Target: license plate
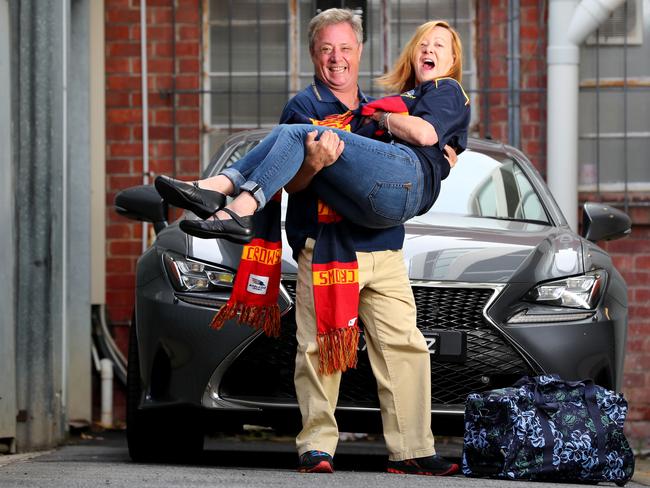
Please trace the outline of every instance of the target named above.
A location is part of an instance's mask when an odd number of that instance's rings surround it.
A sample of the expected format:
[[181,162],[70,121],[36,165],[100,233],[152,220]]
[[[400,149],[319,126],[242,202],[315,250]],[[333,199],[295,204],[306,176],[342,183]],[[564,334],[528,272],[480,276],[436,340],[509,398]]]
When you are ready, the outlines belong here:
[[435,330],[425,332],[425,337],[430,354],[434,360],[441,362],[461,363],[465,362],[467,355],[467,348],[466,331]]

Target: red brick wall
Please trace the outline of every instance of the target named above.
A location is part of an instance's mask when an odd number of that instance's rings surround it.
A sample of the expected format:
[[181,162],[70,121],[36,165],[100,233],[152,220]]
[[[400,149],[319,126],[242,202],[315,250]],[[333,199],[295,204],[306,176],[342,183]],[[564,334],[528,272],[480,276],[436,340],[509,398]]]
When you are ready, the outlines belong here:
[[[629,322],[623,391],[630,404],[630,413],[625,427],[634,448],[650,447],[650,208],[631,206],[629,212],[633,222],[633,233],[625,239],[599,244],[611,254],[615,264],[628,284]],[[546,173],[545,153],[546,149],[546,39],[547,11],[539,12],[539,0],[520,0],[520,7],[520,85],[523,90],[520,97],[521,148],[530,158],[542,175]],[[477,3],[477,26],[478,42],[475,48],[479,78],[479,89],[490,89],[490,93],[480,95],[489,97],[489,108],[485,114],[483,102],[478,103],[481,114],[478,129],[481,135],[508,142],[507,92],[498,90],[508,87],[507,46],[507,0],[491,0]],[[633,201],[650,201],[650,195],[630,195]],[[601,195],[604,201],[621,201],[621,195]],[[593,195],[580,195],[580,202],[593,199]],[[487,54],[484,49],[488,41],[490,48]],[[547,2],[542,2],[543,8],[547,8]]]
[[[634,448],[650,448],[650,207],[631,207],[628,211],[633,223],[631,236],[623,239],[600,244],[612,257],[617,268],[622,274],[628,286],[628,330],[623,391],[629,403],[630,409],[626,424],[626,431]],[[635,195],[636,201],[650,200],[649,196]]]
[[[141,225],[117,216],[112,209],[113,198],[119,190],[142,183],[143,159],[140,24],[140,0],[106,0],[106,71],[107,217],[107,302],[111,319],[114,324],[127,324],[132,316],[135,262],[141,251]],[[151,179],[158,174],[174,174],[183,179],[196,178],[200,167],[200,105],[198,93],[176,95],[176,112],[174,116],[172,91],[175,76],[176,90],[197,90],[200,86],[200,14],[200,0],[176,0],[176,57],[174,66],[171,1],[167,0],[147,0],[148,105],[149,169]],[[174,161],[174,134],[176,156]]]
[[[480,112],[480,122],[477,128],[482,137],[489,137],[501,141],[511,143],[508,139],[508,35],[508,0],[491,0],[477,3],[477,43],[474,47],[479,80],[478,87],[481,92],[476,109]],[[545,152],[546,120],[546,63],[545,59],[546,41],[546,11],[540,17],[538,0],[520,0],[520,44],[520,101],[520,147],[527,155],[543,176],[546,168]]]
[[[143,162],[140,0],[105,0],[106,138],[107,205],[106,252],[106,301],[110,319],[113,324],[117,341],[126,352],[128,329],[134,303],[135,265],[142,248],[142,225],[116,215],[112,208],[114,197],[119,190],[142,183]],[[200,169],[200,96],[196,93],[176,94],[176,112],[173,108],[174,97],[169,94],[175,85],[177,90],[196,90],[200,88],[201,70],[201,0],[147,0],[147,38],[149,170],[151,182],[156,174],[174,174],[183,179],[196,179]],[[124,418],[124,396],[118,392],[116,396],[116,418]],[[176,3],[175,18],[175,34],[173,28],[172,3]]]

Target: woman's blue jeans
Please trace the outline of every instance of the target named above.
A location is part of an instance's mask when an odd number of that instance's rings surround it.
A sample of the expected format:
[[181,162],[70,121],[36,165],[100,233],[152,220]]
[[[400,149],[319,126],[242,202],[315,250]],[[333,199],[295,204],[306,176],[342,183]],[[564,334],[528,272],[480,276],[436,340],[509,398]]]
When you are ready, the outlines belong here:
[[278,126],[245,156],[221,173],[231,180],[235,188],[235,194],[242,190],[250,192],[256,199],[260,210],[273,195],[293,178],[301,166],[305,155],[305,137],[310,132],[316,130],[320,133],[326,130],[334,130],[345,144],[344,152],[335,163],[321,170],[312,181],[313,186],[321,199],[353,223],[373,228],[385,228],[400,224],[416,215],[421,206],[423,187],[423,175],[420,161],[411,149],[401,144],[389,144],[336,129],[303,124],[292,124]]

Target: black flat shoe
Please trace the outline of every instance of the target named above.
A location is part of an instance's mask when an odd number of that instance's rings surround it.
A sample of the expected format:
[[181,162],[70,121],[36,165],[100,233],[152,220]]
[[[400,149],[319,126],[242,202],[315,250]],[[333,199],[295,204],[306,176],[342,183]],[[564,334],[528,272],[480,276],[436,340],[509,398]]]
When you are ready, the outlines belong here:
[[201,221],[195,220],[184,220],[180,222],[180,228],[186,233],[193,236],[205,239],[212,238],[220,238],[241,244],[246,244],[250,242],[254,236],[253,227],[253,220],[252,216],[241,217],[228,208],[222,210],[230,215],[233,219],[223,220],[217,219]]
[[196,182],[191,184],[162,175],[155,178],[155,185],[156,189],[163,199],[171,205],[191,211],[201,218],[206,219],[222,208],[226,202],[226,196],[219,192],[199,188]]

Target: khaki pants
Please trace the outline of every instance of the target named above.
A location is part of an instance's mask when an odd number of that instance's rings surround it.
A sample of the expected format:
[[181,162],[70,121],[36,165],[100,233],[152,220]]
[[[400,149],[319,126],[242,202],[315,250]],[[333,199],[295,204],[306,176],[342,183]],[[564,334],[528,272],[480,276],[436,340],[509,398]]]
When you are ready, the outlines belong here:
[[[377,382],[384,436],[390,460],[397,461],[435,454],[431,423],[430,404],[431,400],[430,361],[425,339],[416,326],[416,309],[401,250],[358,253],[360,298],[359,316],[365,327],[365,338],[371,366]],[[321,376],[318,372],[318,352],[311,272],[313,241],[309,238],[298,259],[299,268],[296,295],[297,347],[295,386],[302,417],[302,430],[296,438],[298,454],[311,450],[319,450],[334,455],[339,435],[334,413],[337,404],[341,373]]]

